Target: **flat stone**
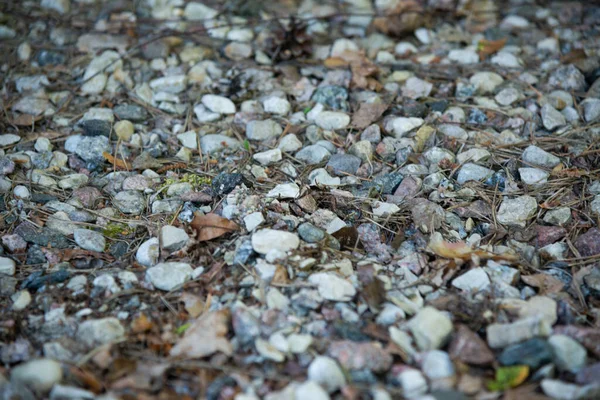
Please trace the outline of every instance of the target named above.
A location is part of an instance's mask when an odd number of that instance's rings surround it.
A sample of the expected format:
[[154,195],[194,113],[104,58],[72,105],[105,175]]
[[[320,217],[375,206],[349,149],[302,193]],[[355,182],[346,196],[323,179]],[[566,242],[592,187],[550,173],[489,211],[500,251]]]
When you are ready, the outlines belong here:
[[284,183],[277,185],[266,194],[266,197],[270,198],[287,199],[292,198],[290,199],[295,199],[299,197],[300,193],[300,189],[298,185],[294,183]]
[[74,239],[78,246],[79,246],[83,249],[98,252],[104,252],[106,246],[106,242],[104,237],[101,233],[87,229],[78,229],[80,228],[74,230]]
[[411,131],[423,125],[424,124],[424,120],[420,118],[412,117],[398,117],[389,121],[386,125],[386,130],[394,134],[397,139],[402,137]]
[[144,195],[137,191],[131,190],[120,191],[114,198],[113,201],[113,205],[122,212],[126,214],[141,215],[146,207],[146,201]]
[[213,112],[221,114],[234,114],[236,111],[236,107],[234,103],[229,99],[223,96],[208,94],[202,97],[201,101],[203,105]]
[[433,84],[424,80],[420,79],[416,77],[409,77],[406,81],[402,88],[402,95],[409,98],[414,99],[418,99],[422,97],[427,97],[431,92],[433,88]]
[[293,152],[298,150],[302,148],[302,143],[295,134],[286,134],[280,141],[278,145],[278,149],[279,149],[283,152]]
[[521,179],[525,184],[533,186],[540,186],[546,183],[550,174],[538,168],[520,168],[518,169]]
[[305,147],[295,154],[295,158],[308,164],[313,165],[318,164],[327,160],[332,154],[324,147],[316,144],[314,145],[310,145]]
[[270,119],[265,120],[255,120],[251,121],[246,124],[246,137],[251,140],[263,141],[276,138],[280,136],[283,130],[279,123]]
[[265,221],[264,217],[262,213],[258,211],[253,213],[249,214],[244,217],[244,222],[246,229],[250,232],[257,228],[257,227]]
[[466,326],[461,324],[457,328],[449,347],[449,352],[450,356],[468,364],[481,365],[486,365],[491,363],[495,360],[495,356],[484,341],[475,333]]
[[117,318],[110,317],[106,318],[88,320],[79,324],[77,331],[77,339],[89,347],[93,347],[110,343],[124,336],[125,334],[125,330]]
[[307,375],[309,380],[313,381],[319,384],[329,393],[335,392],[346,384],[346,379],[344,374],[335,360],[326,356],[317,356],[311,363],[308,368]]
[[501,204],[497,214],[498,223],[499,222],[504,225],[524,228],[530,218],[534,216],[537,210],[537,202],[534,197],[528,196],[521,196],[514,199],[505,199]]
[[193,270],[189,264],[180,262],[163,262],[165,263],[160,263],[146,270],[146,276],[153,286],[164,291],[170,291],[190,280]]
[[552,361],[553,356],[551,347],[545,339],[534,338],[529,340],[506,347],[499,356],[498,359],[501,365],[511,366],[514,365],[527,365],[532,369],[536,369]]
[[313,284],[317,285],[319,293],[325,300],[348,302],[356,295],[356,290],[350,282],[333,273],[324,272],[322,273],[317,273],[310,275],[308,281]]
[[486,179],[493,175],[494,171],[485,167],[480,166],[476,164],[471,163],[467,163],[462,166],[458,172],[457,181],[459,184],[463,184],[469,181],[481,181]]
[[170,225],[166,225],[161,228],[160,235],[160,241],[163,249],[167,251],[172,252],[180,249],[188,243],[189,237],[185,230],[180,228],[175,227]]
[[281,150],[277,148],[278,149],[273,149],[258,153],[253,154],[253,159],[257,161],[262,165],[267,166],[282,160],[282,154]]
[[12,276],[15,274],[16,267],[16,263],[12,259],[5,257],[0,257],[0,274]]
[[574,243],[575,246],[581,255],[585,257],[593,256],[599,254],[600,254],[600,229],[596,228],[590,228],[583,234],[578,237]]
[[470,78],[470,82],[476,89],[480,94],[485,94],[494,91],[496,87],[503,83],[504,79],[499,75],[493,72],[477,72]]
[[236,139],[225,135],[219,134],[208,134],[200,138],[200,144],[201,148],[204,153],[210,154],[227,149],[231,149],[236,150],[241,146],[239,141]]
[[297,230],[299,235],[301,239],[308,243],[317,243],[325,238],[325,232],[317,227],[310,223],[307,222],[300,225]]
[[52,387],[63,379],[62,365],[58,362],[50,359],[42,358],[40,359],[32,360],[17,366],[11,370],[11,382],[17,384],[22,385],[30,389],[39,394],[47,393]]
[[554,361],[559,370],[575,373],[585,365],[587,360],[587,351],[583,346],[569,336],[557,334],[559,335],[552,335],[548,340],[549,345],[551,346],[554,357]]
[[549,336],[552,330],[551,326],[546,319],[535,317],[524,319],[508,324],[496,323],[488,325],[487,330],[487,340],[490,347],[494,349],[498,349],[536,337],[545,337]]
[[452,281],[452,285],[458,289],[468,292],[476,293],[477,292],[489,290],[491,283],[489,278],[487,274],[483,268],[478,267],[470,270],[460,276]]
[[566,125],[566,121],[564,116],[557,110],[549,104],[546,104],[542,107],[541,112],[542,120],[543,124],[546,129],[551,131],[559,127]]
[[420,310],[408,323],[408,327],[412,334],[419,349],[423,351],[434,350],[442,347],[448,339],[452,331],[452,321],[444,314],[432,307],[427,306]]
[[254,251],[260,254],[266,254],[273,249],[281,252],[285,252],[299,248],[300,242],[299,237],[293,233],[271,229],[263,229],[256,232],[252,235],[252,244]]
[[346,114],[341,112],[331,111],[322,111],[316,116],[315,123],[321,128],[327,130],[338,130],[346,128],[350,122],[350,117]]
[[[347,154],[336,154],[330,157],[326,167],[335,175],[342,176],[355,175],[362,162],[360,158],[353,155]],[[369,146],[370,149],[370,143]]]
[[349,340],[333,341],[329,346],[328,351],[329,355],[337,360],[344,369],[357,371],[362,370],[368,370],[376,373],[387,371],[390,367],[392,363],[392,357],[382,346],[380,342],[357,342]]

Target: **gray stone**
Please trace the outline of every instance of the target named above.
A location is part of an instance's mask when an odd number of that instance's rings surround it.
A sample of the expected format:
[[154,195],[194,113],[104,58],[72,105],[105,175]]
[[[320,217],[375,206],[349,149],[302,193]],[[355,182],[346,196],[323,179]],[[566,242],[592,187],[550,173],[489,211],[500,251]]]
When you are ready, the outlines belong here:
[[452,281],[452,286],[464,291],[469,292],[477,292],[482,291],[489,290],[491,283],[489,278],[487,274],[483,268],[478,267],[470,270],[460,276]]
[[279,149],[283,152],[293,152],[298,150],[302,148],[302,143],[295,134],[286,134],[280,141],[278,145],[278,149]]
[[524,228],[530,218],[534,216],[537,210],[537,202],[535,198],[530,196],[526,196],[521,196],[514,199],[505,199],[501,204],[497,214],[498,223],[499,222],[504,225]]
[[0,274],[12,276],[15,274],[16,263],[12,259],[5,257],[0,257]]
[[471,163],[467,163],[462,166],[458,172],[457,181],[459,184],[463,184],[469,181],[481,181],[486,179],[493,175],[494,171],[485,167],[480,166],[476,164]]
[[178,262],[163,262],[165,263],[160,263],[146,270],[146,276],[153,286],[164,291],[170,291],[190,280],[193,272],[193,270],[189,264]]
[[553,155],[536,146],[530,144],[525,150],[522,155],[523,162],[529,165],[537,166],[547,168],[553,168],[560,163],[560,159]]
[[522,181],[527,185],[538,186],[542,185],[546,183],[549,176],[549,173],[542,170],[538,168],[519,168],[518,170]]
[[470,82],[480,94],[485,94],[494,91],[496,87],[503,83],[504,79],[499,75],[493,72],[477,72],[470,78]]
[[587,86],[584,75],[572,64],[571,64],[557,68],[551,75],[548,81],[550,85],[569,91],[575,91],[582,92],[586,90]]
[[283,131],[279,123],[271,119],[265,120],[255,120],[251,121],[246,124],[246,137],[251,140],[263,141],[276,138],[280,136]]
[[584,117],[588,123],[596,121],[600,118],[600,99],[596,99],[588,98],[581,102],[581,107],[583,107]]
[[112,204],[122,212],[126,214],[141,215],[146,207],[146,201],[144,195],[137,191],[129,190],[119,192],[114,198]]
[[326,300],[346,302],[351,300],[356,294],[356,290],[350,282],[338,276],[337,274],[328,272],[313,273],[307,280],[311,283],[317,285],[319,293]]
[[346,384],[346,379],[344,374],[335,360],[329,357],[323,356],[317,356],[311,363],[308,368],[307,374],[309,380],[316,382],[319,384],[330,393],[335,392]]
[[548,342],[552,348],[552,350],[554,357],[554,361],[559,370],[575,373],[585,365],[587,360],[587,350],[580,344],[569,336],[557,334],[559,335],[553,335],[549,338]]
[[332,154],[324,147],[316,144],[314,145],[310,145],[305,147],[295,154],[295,158],[308,164],[313,165],[318,164],[327,160]]
[[77,339],[89,347],[95,347],[101,345],[107,344],[119,339],[125,335],[125,330],[118,319],[113,317],[106,318],[88,320],[79,324],[77,331]]
[[566,121],[564,116],[557,110],[549,104],[545,104],[541,110],[542,123],[546,129],[551,131],[559,127],[566,125]]
[[251,238],[254,251],[260,254],[266,254],[273,249],[281,252],[285,252],[299,248],[300,242],[299,237],[293,233],[271,229],[263,229],[254,233]]
[[432,307],[428,306],[421,309],[408,323],[408,327],[412,334],[418,347],[422,351],[434,350],[441,348],[447,341],[452,331],[452,322],[445,314]]
[[362,140],[355,143],[348,149],[348,153],[357,157],[364,162],[368,162],[372,157],[373,152],[372,145],[373,142],[369,140]]
[[210,154],[227,149],[232,149],[237,150],[240,146],[240,142],[236,139],[225,135],[219,134],[208,134],[200,138],[200,144],[201,148],[204,153]]
[[[333,172],[334,175],[342,176],[353,175],[356,173],[361,164],[361,159],[353,155],[347,154],[336,154],[331,156],[328,162],[326,167]],[[369,145],[370,148],[370,142]]]
[[536,337],[545,337],[549,336],[552,330],[550,323],[543,318],[535,317],[522,319],[515,322],[506,324],[498,323],[488,325],[487,330],[487,341],[489,346],[494,349],[502,348]]
[[146,267],[150,267],[156,264],[160,255],[159,242],[158,238],[150,238],[140,245],[136,253],[136,258],[137,262]]
[[172,252],[181,249],[188,242],[189,238],[188,234],[186,233],[184,229],[178,228],[170,225],[166,225],[161,228],[160,235],[160,241],[163,249],[167,251]]
[[106,242],[104,237],[101,233],[87,229],[74,229],[74,239],[78,246],[79,246],[83,249],[98,252],[102,252],[105,250]]
[[297,230],[299,235],[301,239],[309,243],[317,243],[325,238],[325,232],[308,222],[300,225]]
[[549,224],[554,225],[563,226],[568,224],[571,220],[571,209],[568,207],[560,207],[555,209],[547,211],[543,219],[543,221]]
[[284,183],[277,185],[271,190],[266,194],[266,197],[271,198],[286,199],[290,198],[294,199],[299,197],[300,193],[300,189],[298,185],[294,183]]
[[346,114],[341,112],[331,111],[323,111],[316,115],[315,121],[316,125],[323,129],[328,130],[338,130],[346,128],[350,122],[350,117]]
[[45,358],[32,360],[17,366],[12,369],[11,374],[11,382],[22,385],[30,389],[39,394],[47,393],[52,387],[63,379],[63,372],[61,363]]
[[[95,137],[82,136],[75,142],[77,143],[74,151],[67,148],[67,143],[65,143],[65,148],[69,151],[73,152],[85,161],[99,164],[105,161],[103,154],[105,152],[111,153],[111,149],[108,138],[104,136],[93,136]],[[68,141],[77,136],[72,136],[67,139]]]
[[431,92],[433,88],[433,84],[424,80],[420,79],[416,77],[410,77],[405,83],[402,87],[402,95],[409,98],[414,99],[418,99],[422,97],[427,97]]
[[253,154],[253,159],[260,163],[262,166],[267,166],[282,160],[282,151],[278,148],[272,149],[262,152]]

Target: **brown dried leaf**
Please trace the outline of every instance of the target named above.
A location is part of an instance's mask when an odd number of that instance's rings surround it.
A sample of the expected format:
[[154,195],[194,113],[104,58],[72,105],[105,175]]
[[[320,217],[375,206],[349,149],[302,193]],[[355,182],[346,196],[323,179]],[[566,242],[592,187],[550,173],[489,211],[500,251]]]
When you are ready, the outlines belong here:
[[204,311],[205,306],[203,301],[199,297],[194,295],[190,293],[185,292],[181,295],[180,299],[184,304],[185,309],[189,313],[191,317],[196,318]]
[[358,232],[356,227],[352,226],[347,226],[333,233],[332,236],[338,240],[342,248],[347,248],[352,249],[356,246],[358,247],[360,244]]
[[453,243],[445,241],[439,232],[434,232],[431,237],[428,247],[431,251],[441,257],[454,259],[471,260],[474,256],[483,259],[504,260],[511,261],[515,261],[518,259],[515,255],[507,254],[503,254],[501,255],[478,249],[474,249],[465,242],[459,242]]
[[550,275],[542,273],[530,275],[525,276],[521,276],[521,280],[528,285],[535,287],[540,289],[540,295],[550,294],[555,293],[561,292],[564,287],[564,283],[558,279]]
[[275,272],[271,281],[271,283],[276,284],[281,284],[285,285],[290,283],[290,281],[287,269],[285,267],[281,265],[277,265]]
[[387,104],[377,103],[361,103],[359,110],[354,114],[352,120],[352,124],[355,128],[359,129],[363,129],[367,127],[380,118],[383,113],[387,110],[388,106]]
[[123,160],[113,157],[110,153],[106,152],[103,152],[103,156],[108,162],[112,164],[114,168],[119,169],[124,169],[129,170],[131,167],[128,163]]
[[494,40],[487,40],[483,39],[478,42],[478,53],[482,61],[487,57],[503,48],[505,44],[507,39],[505,37],[504,39]]
[[151,330],[153,326],[153,324],[148,318],[145,314],[141,313],[131,324],[131,330],[133,334],[142,333]]
[[214,239],[239,229],[238,225],[234,222],[213,213],[203,215],[196,213],[194,218],[190,225],[197,233],[197,240],[201,242]]
[[88,250],[78,249],[65,249],[61,251],[62,261],[69,261],[74,259],[87,258],[101,259],[105,261],[112,261],[115,259],[111,255],[104,253],[97,252]]
[[403,0],[405,1],[400,1],[394,9],[386,12],[386,16],[374,18],[373,24],[376,29],[387,35],[397,36],[400,37],[412,33],[416,29],[424,25],[427,19],[422,6],[416,0]]
[[348,67],[350,63],[346,60],[342,58],[338,57],[329,57],[331,58],[327,58],[324,62],[325,67],[330,69],[343,68]]
[[19,126],[24,126],[31,127],[35,122],[40,121],[43,117],[43,115],[34,116],[26,114],[20,114],[10,120],[10,123]]
[[194,322],[192,326],[186,330],[184,337],[170,350],[170,355],[175,357],[194,358],[202,358],[213,354],[219,351],[228,355],[232,355],[232,346],[226,337],[228,330],[230,315],[227,310],[222,310],[205,314]]

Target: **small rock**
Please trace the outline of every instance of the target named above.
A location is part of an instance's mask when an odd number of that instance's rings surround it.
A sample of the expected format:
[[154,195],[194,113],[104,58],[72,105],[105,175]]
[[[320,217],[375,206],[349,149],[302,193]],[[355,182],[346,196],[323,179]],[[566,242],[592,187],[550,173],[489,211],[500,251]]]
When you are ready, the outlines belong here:
[[589,228],[588,231],[578,237],[574,244],[577,249],[582,256],[588,257],[600,254],[600,229],[596,228]]
[[93,347],[110,343],[124,336],[125,334],[125,330],[117,318],[109,317],[110,318],[94,319],[85,321],[80,324],[77,331],[77,339],[89,347]]
[[282,160],[282,151],[278,148],[254,154],[253,159],[257,161],[262,165],[267,166]]
[[300,238],[306,242],[311,243],[317,243],[325,238],[325,232],[308,222],[300,225],[297,230]]
[[160,263],[146,270],[146,276],[153,286],[164,291],[170,291],[190,280],[193,270],[189,264],[180,262],[163,262],[165,263]]
[[534,216],[537,210],[537,202],[534,197],[528,196],[521,196],[514,199],[505,199],[501,204],[497,214],[498,223],[499,222],[504,225],[524,228],[530,218]]
[[552,349],[547,341],[538,338],[534,338],[529,340],[506,347],[502,352],[498,358],[501,365],[511,366],[512,365],[527,365],[532,369],[536,369],[552,361]]
[[[348,149],[348,153],[357,157],[363,162],[367,162],[371,159],[373,155],[372,142],[369,140],[362,140],[355,143]],[[364,135],[364,131],[363,133],[362,138]]]
[[408,323],[408,327],[413,335],[416,343],[420,350],[425,351],[438,349],[444,345],[448,339],[452,331],[452,321],[444,314],[432,307],[427,306],[420,310]]
[[257,351],[260,355],[266,359],[271,360],[277,362],[283,362],[285,359],[285,355],[270,343],[262,339],[258,338],[255,342],[255,346]]
[[1,134],[0,137],[0,147],[3,147],[11,145],[16,143],[20,141],[21,137],[17,135],[11,134]]
[[560,163],[560,159],[536,146],[530,145],[523,153],[522,158],[523,162],[530,165],[542,167],[547,168],[553,168]]
[[140,192],[131,190],[120,191],[114,198],[113,201],[113,205],[117,208],[123,213],[128,214],[138,215],[142,214],[146,207],[146,201],[144,197]]
[[328,130],[337,130],[346,128],[350,122],[350,117],[346,114],[341,112],[329,111],[321,111],[317,116],[315,120],[316,124],[323,129]]
[[503,348],[516,343],[536,337],[545,337],[549,336],[552,330],[551,326],[548,321],[542,318],[533,317],[506,324],[496,323],[488,325],[487,330],[487,340],[490,347],[494,349]]
[[2,274],[12,276],[15,274],[16,263],[12,259],[5,257],[0,257],[0,274]]
[[[328,400],[331,398],[324,389],[320,385],[315,382],[310,381],[306,381],[306,382],[299,384],[295,389],[293,393],[294,399],[299,399],[322,400]],[[283,396],[286,398],[291,398],[288,396]]]
[[43,358],[41,359],[33,360],[17,366],[12,369],[11,374],[11,382],[24,386],[40,394],[49,392],[52,387],[63,379],[63,372],[61,364],[53,360]]
[[[347,154],[336,154],[331,156],[327,164],[327,168],[331,170],[334,175],[342,176],[353,175],[356,173],[361,164],[361,159],[353,155]],[[369,147],[370,149],[370,142]]]
[[337,186],[341,185],[341,179],[338,177],[331,177],[325,168],[319,168],[314,170],[309,174],[308,179],[311,186]]
[[11,300],[13,301],[12,309],[16,311],[20,311],[24,309],[31,303],[32,299],[31,295],[30,295],[29,291],[25,290],[23,290],[18,292],[11,296]]
[[223,114],[235,114],[236,108],[235,104],[229,99],[225,97],[217,95],[207,94],[202,97],[201,101],[203,105],[211,111],[216,113]]
[[518,169],[521,180],[526,184],[533,186],[538,186],[542,185],[546,183],[549,176],[549,173],[537,168],[520,168]]
[[188,234],[186,233],[184,229],[178,228],[170,225],[166,225],[161,228],[160,235],[160,241],[163,247],[166,251],[173,252],[182,248],[188,242],[189,238]]
[[282,184],[279,184],[276,186],[265,195],[269,198],[288,199],[289,198],[294,199],[298,198],[300,194],[300,189],[298,185],[294,183],[286,183]]
[[281,115],[286,115],[290,112],[291,108],[291,104],[285,99],[273,96],[263,101],[263,105],[265,112],[270,113]]
[[584,92],[587,87],[585,76],[572,64],[571,64],[557,68],[552,74],[547,82],[551,85],[563,89],[567,91]]
[[299,238],[296,234],[288,232],[271,229],[263,229],[256,232],[252,235],[252,244],[254,251],[260,254],[266,254],[273,249],[281,252],[285,252],[299,248],[300,242]]
[[394,204],[381,202],[378,201],[374,203],[372,211],[374,216],[380,218],[386,218],[400,211],[400,208]]
[[421,361],[421,369],[431,383],[431,389],[444,389],[453,388],[455,381],[455,369],[452,361],[446,352],[438,350],[433,350],[425,353]]
[[51,400],[76,400],[92,400],[96,398],[94,393],[83,389],[71,386],[67,386],[55,384],[50,393],[49,398]]
[[332,154],[324,147],[316,144],[314,145],[310,145],[305,147],[295,154],[295,158],[308,164],[313,165],[318,164],[327,160]]
[[15,234],[6,235],[2,236],[2,244],[12,253],[20,252],[25,251],[27,247],[27,242],[20,236]]
[[419,370],[414,369],[410,368],[406,368],[401,371],[395,378],[402,390],[403,397],[409,399],[418,398],[424,395],[428,391],[428,387],[427,380]]
[[589,123],[598,120],[600,117],[600,99],[596,99],[588,98],[581,102],[581,106],[583,107],[584,115],[585,120]]
[[104,252],[105,247],[106,243],[104,236],[100,233],[87,229],[74,229],[74,239],[78,246],[79,246],[83,249],[98,252]]
[[566,121],[564,116],[557,110],[549,104],[546,104],[542,107],[541,112],[542,120],[543,124],[546,129],[551,131],[559,127],[566,125]]
[[480,94],[485,94],[494,91],[496,87],[503,83],[504,79],[499,75],[493,72],[477,72],[470,78],[470,82]]
[[244,217],[244,221],[246,228],[249,232],[253,231],[253,230],[265,221],[264,217],[262,213],[257,211],[253,213],[249,214]]
[[565,335],[557,335],[553,335],[547,340],[552,349],[554,356],[554,360],[559,370],[575,373],[585,365],[587,360],[587,351],[583,346],[573,339]]
[[470,270],[452,281],[452,286],[464,291],[469,292],[477,292],[482,291],[489,290],[491,283],[489,278],[487,274],[483,268],[478,267]]
[[471,163],[467,163],[462,166],[458,172],[457,181],[461,185],[469,181],[481,181],[488,178],[494,174],[494,171],[490,169]]
[[356,371],[365,370],[365,369],[376,373],[386,371],[389,369],[392,363],[392,357],[382,346],[380,342],[358,342],[346,340],[335,341],[330,344],[328,350],[329,355],[336,359],[343,368]]
[[298,150],[302,148],[302,143],[295,134],[286,134],[280,141],[278,147],[282,152],[293,152]]
[[420,118],[410,117],[397,117],[386,123],[386,130],[393,133],[396,138],[402,138],[406,134],[424,124],[424,120]]
[[20,185],[18,185],[14,187],[13,191],[13,195],[18,199],[22,199],[26,200],[30,198],[30,193],[26,186]]
[[496,358],[493,353],[482,339],[477,334],[473,332],[465,325],[458,325],[456,332],[452,339],[449,349],[449,354],[453,357],[467,364],[484,365],[492,363]]
[[334,301],[341,301],[346,302],[351,300],[357,292],[351,283],[333,273],[327,273],[317,273],[310,275],[308,281],[313,284],[317,285],[319,293],[324,299]]
[[149,267],[155,265],[158,260],[160,251],[159,250],[159,242],[158,238],[150,238],[140,245],[136,253],[136,258],[137,262],[144,266]]
[[427,97],[431,92],[433,88],[433,84],[424,80],[420,79],[416,77],[410,77],[405,83],[402,88],[402,95],[409,98],[414,99],[418,99],[422,97]]
[[246,137],[251,140],[263,141],[276,138],[280,136],[283,131],[281,127],[276,121],[269,119],[265,120],[255,120],[251,121],[246,124]]
[[329,357],[323,356],[317,356],[308,367],[307,375],[309,380],[314,381],[321,385],[327,392],[332,393],[343,387],[346,383],[346,378],[335,360]]

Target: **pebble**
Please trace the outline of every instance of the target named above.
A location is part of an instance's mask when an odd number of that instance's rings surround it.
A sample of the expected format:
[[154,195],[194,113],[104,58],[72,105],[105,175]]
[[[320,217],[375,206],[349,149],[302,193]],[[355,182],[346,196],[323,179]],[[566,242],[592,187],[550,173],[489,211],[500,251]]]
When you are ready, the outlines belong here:
[[87,320],[79,324],[77,331],[77,339],[88,347],[94,347],[110,343],[125,336],[125,330],[118,319],[113,317],[109,317],[105,318]]
[[253,159],[257,161],[262,165],[267,166],[282,160],[282,152],[279,148],[273,149],[258,153],[253,154]]
[[[353,175],[356,173],[362,162],[360,158],[356,156],[348,154],[335,154],[328,159],[327,168],[332,171],[334,175],[342,176]],[[370,149],[370,143],[369,146]]]
[[106,242],[104,236],[100,233],[87,229],[78,229],[73,230],[74,239],[78,246],[79,246],[83,249],[98,252],[104,252],[106,246]]
[[420,118],[412,117],[407,118],[405,117],[398,117],[393,119],[388,123],[386,125],[386,130],[392,132],[396,138],[400,138],[411,131],[423,125],[424,120]]
[[534,197],[524,195],[526,196],[521,196],[514,199],[505,199],[501,204],[497,214],[498,222],[504,225],[525,228],[529,219],[533,217],[537,210],[537,202]]
[[527,365],[532,369],[536,369],[552,361],[553,356],[552,349],[546,340],[534,338],[529,340],[506,347],[499,356],[498,359],[501,365],[511,366],[514,365]]
[[71,386],[66,386],[58,384],[55,384],[51,391],[49,395],[49,400],[66,400],[70,399],[75,400],[92,400],[96,398],[95,393],[83,389]]
[[474,268],[461,275],[461,276],[452,280],[452,286],[463,291],[477,293],[475,292],[485,291],[490,289],[491,283],[489,278],[487,274],[483,268],[477,267],[479,268]]
[[470,83],[475,87],[479,94],[484,94],[492,92],[500,85],[504,82],[504,79],[499,75],[493,72],[478,72],[473,75],[470,79]]
[[15,274],[16,267],[16,263],[12,259],[5,257],[0,257],[0,274],[12,276]]
[[[315,382],[308,381],[298,385],[295,389],[293,398],[298,400],[302,399],[321,400],[328,400],[331,398],[324,389],[320,385]],[[290,398],[289,396],[285,398]]]
[[573,339],[565,335],[552,335],[548,340],[548,344],[551,346],[554,357],[554,361],[559,370],[575,373],[585,365],[587,360],[587,351],[583,346]]
[[324,146],[316,145],[310,145],[303,148],[295,154],[295,158],[310,165],[320,164],[328,159],[332,155]]
[[310,223],[307,222],[300,225],[297,230],[299,235],[301,239],[308,243],[317,243],[325,238],[325,232]]
[[155,288],[165,291],[170,291],[190,280],[193,270],[189,264],[180,262],[163,262],[165,263],[160,263],[146,270],[146,276]]
[[425,394],[428,390],[428,384],[426,379],[420,371],[412,368],[408,368],[402,370],[395,378],[401,388],[403,396],[408,399],[413,399],[418,398]]
[[420,310],[408,323],[408,327],[412,334],[418,347],[422,351],[434,350],[441,348],[447,341],[452,331],[452,322],[447,316],[434,308],[428,306]]
[[546,168],[553,168],[559,164],[560,164],[560,159],[538,147],[531,145],[526,148],[522,155],[522,159],[524,163],[535,166]]
[[266,254],[272,250],[283,252],[297,249],[300,244],[299,238],[296,234],[288,232],[271,229],[263,229],[255,232],[251,237],[253,250],[260,254]]
[[251,213],[245,216],[244,219],[244,223],[246,228],[249,232],[253,231],[265,221],[264,217],[262,213],[257,211],[258,212]]
[[280,141],[278,145],[278,149],[279,149],[283,152],[294,152],[302,148],[302,143],[295,134],[286,134]]
[[517,343],[536,337],[546,337],[550,335],[551,331],[551,326],[546,319],[535,317],[524,319],[508,324],[496,323],[488,325],[487,330],[487,341],[490,347],[494,349],[504,348],[510,345]]
[[329,111],[322,111],[316,116],[315,123],[321,128],[327,130],[340,130],[345,128],[349,125],[350,121],[350,117],[346,114],[341,112]]
[[208,134],[200,138],[200,145],[203,153],[211,154],[227,149],[236,149],[240,147],[240,142],[236,139],[220,134]]
[[525,184],[533,186],[543,186],[543,184],[547,183],[548,178],[550,174],[540,169],[536,168],[518,168],[519,174],[521,179]]
[[326,356],[317,356],[311,363],[308,368],[307,375],[308,379],[317,383],[323,387],[328,393],[332,393],[342,388],[346,383],[346,379],[344,374],[335,360]]
[[140,192],[132,190],[126,190],[120,192],[114,197],[113,201],[113,205],[122,212],[126,214],[141,215],[144,211],[146,207],[146,201],[144,197]]
[[144,266],[149,267],[154,265],[157,263],[159,256],[159,242],[158,238],[150,238],[141,244],[138,248],[136,254],[136,258],[137,262]]
[[290,112],[291,108],[291,104],[285,99],[277,97],[270,97],[263,101],[263,105],[265,112],[270,113],[281,115],[286,115]]
[[234,114],[236,111],[236,107],[234,103],[229,99],[223,96],[208,94],[202,97],[201,101],[203,105],[211,111],[216,113],[223,114]]
[[451,357],[459,360],[464,363],[478,365],[486,365],[492,363],[495,359],[494,354],[480,337],[466,326],[461,324],[457,328],[449,347],[449,353]]
[[424,353],[424,354],[420,364],[423,372],[430,382],[431,390],[440,389],[448,389],[453,387],[455,382],[455,369],[452,361],[446,352],[439,350],[434,350]]
[[9,146],[13,144],[18,143],[21,139],[21,137],[17,135],[13,134],[0,134],[0,147]]
[[166,225],[161,228],[160,235],[160,242],[164,250],[171,252],[178,250],[185,246],[189,240],[189,236],[184,229],[178,228],[170,225]]
[[566,121],[564,116],[559,111],[554,108],[549,104],[545,104],[541,110],[541,115],[543,124],[546,129],[551,131],[559,127],[566,125]]
[[351,283],[333,273],[325,272],[312,274],[308,279],[310,283],[317,285],[319,293],[325,300],[348,302],[356,295],[356,290]]
[[279,124],[276,121],[269,119],[265,120],[255,120],[251,121],[246,124],[246,137],[251,140],[263,141],[276,138],[282,134],[283,130]]
[[41,358],[32,360],[17,366],[12,369],[10,378],[12,383],[24,386],[39,394],[43,394],[49,392],[55,384],[59,383],[63,378],[63,371],[60,363],[51,359]]
[[282,184],[278,184],[271,190],[265,196],[269,198],[288,199],[297,199],[300,195],[300,189],[298,185],[294,183],[286,183]]
[[462,185],[469,181],[481,181],[486,179],[493,175],[494,171],[485,167],[480,166],[476,164],[470,163],[466,163],[459,170],[457,178],[457,182]]
[[30,294],[27,290],[23,290],[16,293],[11,296],[11,300],[13,301],[12,309],[16,311],[20,311],[24,309],[31,303],[32,299],[31,295]]

